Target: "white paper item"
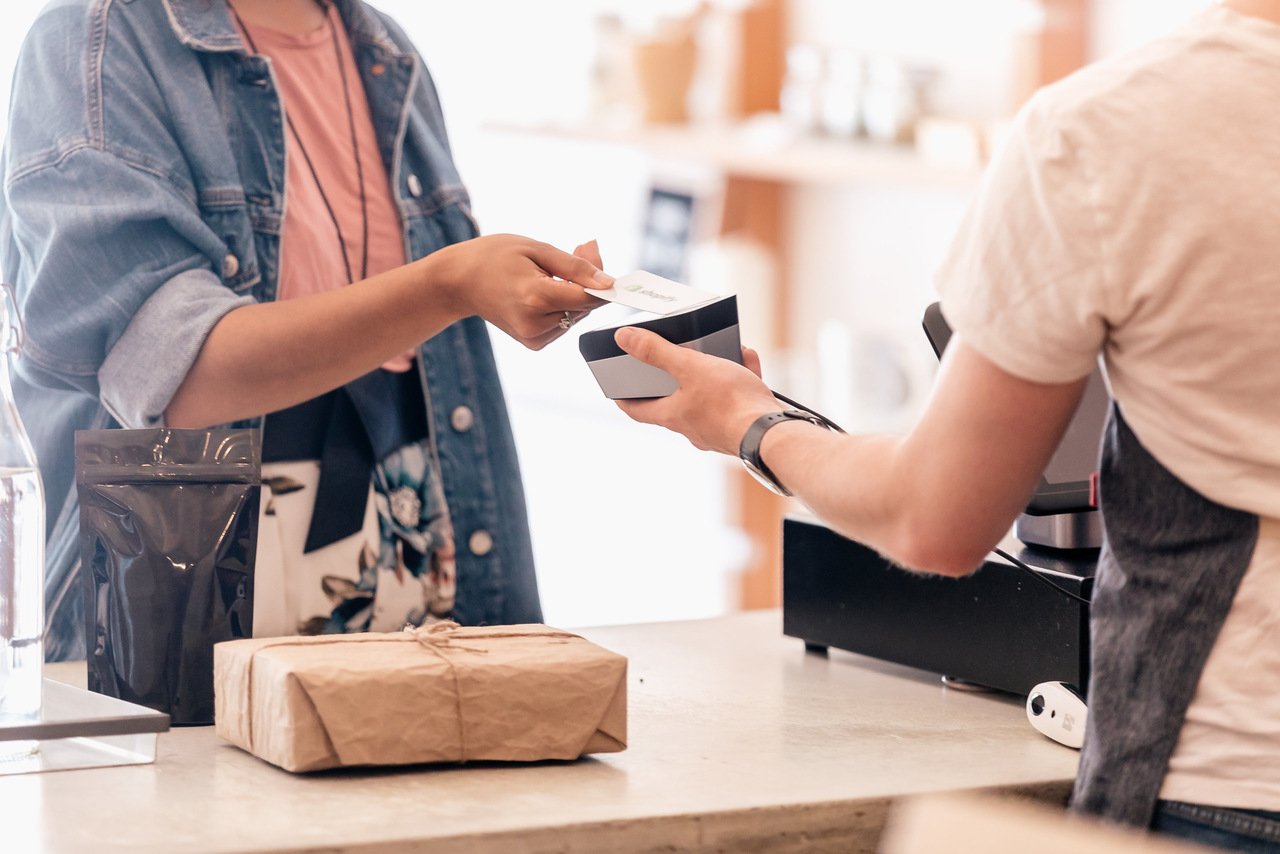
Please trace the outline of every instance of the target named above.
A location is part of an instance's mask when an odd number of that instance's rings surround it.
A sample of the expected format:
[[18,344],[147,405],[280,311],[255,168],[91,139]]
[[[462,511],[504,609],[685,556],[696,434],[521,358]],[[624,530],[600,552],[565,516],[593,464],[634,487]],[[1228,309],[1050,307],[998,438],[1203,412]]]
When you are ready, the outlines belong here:
[[591,295],[638,310],[665,316],[690,309],[716,299],[718,295],[687,286],[644,271],[637,271],[617,278],[613,287],[603,290],[591,290]]

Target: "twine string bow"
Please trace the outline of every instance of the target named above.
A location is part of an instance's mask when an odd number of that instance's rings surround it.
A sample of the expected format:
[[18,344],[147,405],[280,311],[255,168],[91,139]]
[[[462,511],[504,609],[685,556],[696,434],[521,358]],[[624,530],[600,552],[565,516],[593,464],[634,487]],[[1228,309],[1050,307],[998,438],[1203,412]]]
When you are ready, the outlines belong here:
[[488,650],[476,647],[468,647],[455,643],[454,633],[459,627],[458,623],[446,620],[418,627],[406,627],[404,631],[425,649],[438,656],[448,668],[454,689],[455,711],[458,723],[458,762],[468,762],[466,734],[466,717],[464,711],[461,682],[458,665],[446,652],[447,650],[481,654],[487,654]]

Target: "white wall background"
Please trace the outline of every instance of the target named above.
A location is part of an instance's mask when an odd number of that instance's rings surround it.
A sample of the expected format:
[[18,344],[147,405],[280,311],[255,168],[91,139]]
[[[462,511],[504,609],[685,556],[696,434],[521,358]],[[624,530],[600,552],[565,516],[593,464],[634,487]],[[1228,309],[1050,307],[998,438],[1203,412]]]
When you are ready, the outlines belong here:
[[[522,455],[547,619],[565,625],[707,616],[733,608],[733,573],[742,565],[745,545],[726,523],[725,461],[695,453],[683,440],[630,423],[600,397],[569,339],[538,354],[528,354],[497,334],[496,341]],[[643,3],[620,0],[469,0],[465,3],[377,0],[404,25],[426,57],[441,91],[459,165],[485,230],[527,233],[566,247],[596,236],[611,270],[622,273],[635,265],[639,216],[654,164],[623,148],[560,143],[486,131],[492,122],[544,121],[581,115],[587,106],[594,15],[607,8],[639,16],[660,8],[688,8],[690,0]],[[859,395],[834,396],[880,407],[882,424],[907,417],[927,387],[933,362],[918,328],[919,311],[933,297],[929,278],[965,205],[964,193],[879,188],[854,191],[798,190],[792,200],[793,280],[807,285],[794,319],[793,337],[804,345],[785,362],[795,390],[856,384]],[[795,0],[794,37],[933,62],[943,74],[937,95],[947,112],[985,118],[999,115],[1008,105],[1009,38],[1019,25],[1019,0]],[[1203,0],[1099,0],[1093,40],[1099,56],[1124,49],[1168,28],[1205,4]],[[0,9],[0,133],[4,127],[12,68],[22,36],[42,4],[36,0],[6,0]],[[841,363],[818,371],[819,338]]]

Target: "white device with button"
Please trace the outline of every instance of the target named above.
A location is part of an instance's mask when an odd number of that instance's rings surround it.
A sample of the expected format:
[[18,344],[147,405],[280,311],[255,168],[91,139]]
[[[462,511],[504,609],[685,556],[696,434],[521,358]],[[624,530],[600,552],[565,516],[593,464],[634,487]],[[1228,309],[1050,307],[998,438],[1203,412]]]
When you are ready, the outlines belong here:
[[1086,702],[1075,687],[1063,682],[1045,682],[1034,687],[1027,697],[1026,714],[1033,728],[1050,739],[1074,749],[1082,748],[1086,730],[1088,713]]

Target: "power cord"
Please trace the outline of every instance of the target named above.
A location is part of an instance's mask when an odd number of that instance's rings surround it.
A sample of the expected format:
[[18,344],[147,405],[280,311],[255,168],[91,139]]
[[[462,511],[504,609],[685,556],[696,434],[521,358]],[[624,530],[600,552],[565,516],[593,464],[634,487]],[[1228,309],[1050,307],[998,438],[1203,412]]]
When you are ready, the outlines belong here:
[[1038,581],[1048,586],[1063,595],[1076,601],[1088,605],[1092,604],[1089,598],[1085,598],[1054,583],[1022,561],[1014,557],[1002,549],[996,548],[993,552],[1029,574]]
[[772,389],[768,389],[774,397],[785,404],[795,409],[800,410],[813,416],[822,422],[830,431],[841,433],[847,433],[844,429],[830,419],[815,410],[788,397]]
[[[995,548],[994,553],[1028,574],[1039,582],[1048,586],[1060,594],[1085,605],[1091,604],[1090,599],[1083,597],[1056,584],[1019,559],[1000,548]],[[783,403],[795,409],[803,411],[817,418],[829,429],[835,432],[842,433],[847,432],[833,421],[815,410],[796,401],[770,388],[772,395]]]

